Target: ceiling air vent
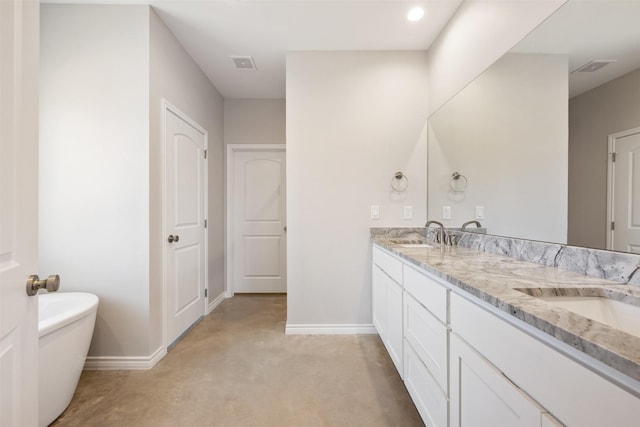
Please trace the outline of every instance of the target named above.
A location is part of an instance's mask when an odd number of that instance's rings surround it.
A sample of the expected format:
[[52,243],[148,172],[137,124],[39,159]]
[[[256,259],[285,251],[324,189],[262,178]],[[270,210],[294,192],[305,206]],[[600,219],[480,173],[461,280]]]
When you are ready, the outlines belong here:
[[237,70],[256,70],[255,62],[251,56],[230,56]]
[[614,60],[610,59],[608,60],[593,60],[582,66],[572,71],[572,73],[581,72],[594,72],[602,68],[611,63],[617,62]]

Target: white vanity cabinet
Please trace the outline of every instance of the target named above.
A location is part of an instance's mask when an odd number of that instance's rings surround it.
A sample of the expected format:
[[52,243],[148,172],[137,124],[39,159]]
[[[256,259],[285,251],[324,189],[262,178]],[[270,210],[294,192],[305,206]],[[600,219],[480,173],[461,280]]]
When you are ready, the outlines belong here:
[[626,384],[623,374],[615,372],[580,352],[434,275],[374,245],[373,252],[373,321],[427,427],[471,427],[562,426],[599,427],[603,426],[630,427],[640,426],[640,399],[636,393],[627,391],[638,387],[625,388],[618,384]]
[[440,427],[447,427],[449,418],[448,383],[449,346],[448,307],[448,288],[434,279],[412,267],[390,253],[374,246],[372,278],[373,288],[373,322],[390,356],[402,378],[423,419],[429,426]]
[[372,312],[374,325],[401,377],[403,377],[403,305],[402,274],[402,262],[390,254],[374,246],[373,251],[372,284],[373,301]]
[[[452,332],[451,347],[451,427],[484,425],[499,426],[561,426],[599,427],[603,426],[630,427],[640,425],[640,399],[535,337],[536,331],[524,332],[532,327],[523,324],[516,328],[514,320],[507,320],[507,314],[498,311],[475,297],[451,293],[450,310]],[[508,421],[508,413],[520,416],[520,423],[513,421],[498,423],[483,412],[488,408],[501,414]],[[476,419],[487,419],[487,424],[477,423]]]

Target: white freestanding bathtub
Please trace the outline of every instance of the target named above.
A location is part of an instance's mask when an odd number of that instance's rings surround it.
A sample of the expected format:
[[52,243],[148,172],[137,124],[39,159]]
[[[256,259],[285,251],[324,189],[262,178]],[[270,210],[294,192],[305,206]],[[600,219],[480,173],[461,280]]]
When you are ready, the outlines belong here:
[[63,292],[39,294],[39,395],[38,401],[40,426],[48,426],[64,411],[71,401],[84,365],[93,333],[98,303],[98,297],[88,293]]

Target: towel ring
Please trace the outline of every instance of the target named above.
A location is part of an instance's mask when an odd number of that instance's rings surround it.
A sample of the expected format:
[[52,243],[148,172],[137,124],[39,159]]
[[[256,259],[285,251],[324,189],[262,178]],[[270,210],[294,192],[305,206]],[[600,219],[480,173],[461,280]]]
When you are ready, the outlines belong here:
[[391,187],[394,192],[403,193],[408,187],[408,178],[401,171],[397,171],[394,175],[391,181]]
[[464,192],[467,186],[467,178],[463,175],[458,172],[454,172],[452,175],[451,181],[450,181],[449,185],[452,191],[457,192]]

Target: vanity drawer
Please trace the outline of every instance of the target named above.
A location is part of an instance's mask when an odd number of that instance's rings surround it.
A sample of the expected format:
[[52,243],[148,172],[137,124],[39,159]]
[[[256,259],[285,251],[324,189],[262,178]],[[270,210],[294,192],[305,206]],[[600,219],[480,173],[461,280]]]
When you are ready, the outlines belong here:
[[420,304],[409,294],[405,290],[404,297],[404,338],[412,347],[446,395],[449,393],[448,376],[448,368],[449,328],[441,322]]
[[443,323],[448,323],[448,289],[433,279],[417,271],[408,265],[404,265],[403,269],[404,280],[403,287],[421,304]]
[[398,283],[402,285],[402,262],[387,252],[375,246],[374,245],[372,256],[374,264],[379,265],[377,266]]
[[405,373],[404,379],[406,387],[425,424],[430,427],[447,427],[449,422],[449,401],[431,375],[428,370],[410,344],[405,340],[405,361],[404,365]]

